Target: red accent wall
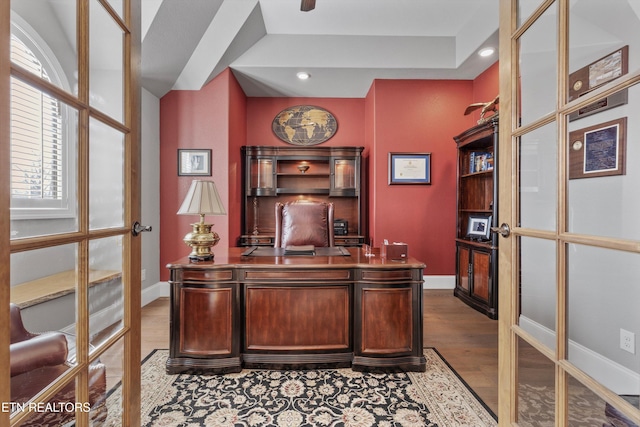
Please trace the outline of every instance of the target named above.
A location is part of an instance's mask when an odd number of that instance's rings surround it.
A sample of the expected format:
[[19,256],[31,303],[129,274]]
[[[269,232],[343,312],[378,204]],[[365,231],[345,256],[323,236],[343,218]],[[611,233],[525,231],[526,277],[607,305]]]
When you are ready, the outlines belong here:
[[[161,280],[168,280],[165,264],[187,255],[190,251],[181,240],[198,218],[175,215],[190,184],[191,177],[177,177],[177,148],[212,148],[213,177],[227,209],[227,216],[207,217],[221,237],[220,245],[234,246],[241,231],[241,145],[286,145],[271,132],[271,123],[276,114],[287,107],[305,104],[317,105],[332,112],[338,121],[338,132],[324,146],[364,146],[368,173],[366,193],[369,209],[369,231],[377,246],[385,239],[408,242],[410,255],[426,263],[425,275],[454,275],[455,268],[456,147],[452,137],[475,125],[479,114],[462,115],[468,103],[492,100],[498,92],[498,67],[497,63],[473,81],[413,80],[376,80],[364,99],[336,98],[247,98],[231,72],[227,70],[199,91],[171,91],[160,101],[161,167]],[[388,185],[388,152],[431,152],[431,185]]]
[[227,212],[226,216],[207,216],[206,221],[215,225],[213,229],[220,235],[220,245],[233,245],[240,229],[239,207],[241,198],[239,186],[240,168],[240,156],[234,148],[243,145],[246,139],[245,126],[246,98],[229,69],[198,91],[171,91],[160,100],[160,207],[160,249],[161,280],[168,280],[168,271],[163,267],[168,263],[188,255],[190,250],[182,241],[184,235],[191,231],[191,223],[199,221],[197,216],[176,215],[194,177],[177,176],[177,148],[212,148],[212,176]]
[[[472,125],[471,120],[463,115],[465,107],[470,103],[474,83],[470,81],[399,80],[376,80],[368,96],[372,104],[367,113],[372,127],[369,183],[370,187],[370,212],[374,212],[370,225],[370,233],[378,247],[385,238],[392,242],[407,242],[409,249],[409,254],[427,264],[425,275],[451,275],[455,273],[455,243],[456,167],[456,147],[452,137]],[[431,153],[431,185],[389,185],[388,180],[388,156],[389,152],[408,152]]]
[[321,146],[364,146],[364,99],[340,98],[247,98],[247,145],[284,146],[291,146],[278,138],[272,131],[272,122],[276,115],[284,109],[296,105],[314,105],[325,109],[332,113],[336,119],[338,126],[336,134]]

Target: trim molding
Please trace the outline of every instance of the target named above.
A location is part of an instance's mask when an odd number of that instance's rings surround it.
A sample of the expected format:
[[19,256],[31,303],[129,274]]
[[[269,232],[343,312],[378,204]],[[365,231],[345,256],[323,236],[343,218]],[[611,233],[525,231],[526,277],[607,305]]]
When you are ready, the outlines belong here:
[[455,275],[448,276],[442,275],[439,276],[435,275],[426,275],[422,277],[424,281],[423,285],[423,289],[455,289]]
[[[639,374],[600,354],[584,346],[573,341],[569,340],[569,353],[571,356],[571,363],[617,394],[622,395],[627,394],[636,395],[640,394],[640,374]],[[556,335],[554,331],[524,316],[520,316],[519,323],[520,327],[541,341],[543,344],[551,349],[555,348]]]

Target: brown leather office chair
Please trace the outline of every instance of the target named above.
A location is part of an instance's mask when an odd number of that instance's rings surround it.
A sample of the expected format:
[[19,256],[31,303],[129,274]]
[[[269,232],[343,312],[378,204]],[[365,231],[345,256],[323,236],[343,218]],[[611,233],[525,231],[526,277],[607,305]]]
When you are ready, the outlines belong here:
[[284,203],[276,203],[275,208],[276,222],[274,247],[283,248],[287,246],[310,245],[317,247],[334,247],[334,207],[333,203],[314,201],[296,201]]
[[[11,401],[22,404],[28,401],[45,388],[71,367],[68,362],[69,348],[72,337],[60,332],[47,332],[40,334],[30,332],[24,327],[19,306],[10,303],[10,364],[11,386]],[[94,422],[104,421],[106,417],[106,373],[105,365],[99,362],[95,362],[89,368],[89,403],[91,407],[91,417]],[[60,426],[76,418],[74,412],[55,411],[51,412],[44,411],[35,413],[26,420],[22,426]],[[48,402],[53,403],[75,403],[75,382],[71,381]]]

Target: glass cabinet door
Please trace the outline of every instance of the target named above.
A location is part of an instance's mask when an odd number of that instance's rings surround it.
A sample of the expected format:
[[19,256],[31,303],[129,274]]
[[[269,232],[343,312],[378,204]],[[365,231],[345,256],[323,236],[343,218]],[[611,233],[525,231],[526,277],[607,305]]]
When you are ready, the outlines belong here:
[[257,195],[264,195],[275,191],[275,162],[273,158],[250,158],[249,176],[248,179],[249,188],[247,189],[250,194]]
[[357,188],[357,177],[358,169],[356,159],[332,159],[331,169],[332,167],[331,180],[331,190],[332,194],[336,193],[347,192],[353,194]]

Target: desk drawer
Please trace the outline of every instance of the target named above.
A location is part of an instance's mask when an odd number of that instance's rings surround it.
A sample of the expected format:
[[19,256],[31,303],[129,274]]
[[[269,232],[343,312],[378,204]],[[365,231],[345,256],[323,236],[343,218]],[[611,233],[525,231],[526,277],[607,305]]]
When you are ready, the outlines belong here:
[[363,270],[361,273],[362,280],[383,281],[413,280],[412,270],[406,269],[402,270]]
[[351,270],[336,270],[332,269],[320,270],[299,270],[285,269],[283,270],[251,270],[245,271],[243,276],[245,280],[283,280],[295,282],[315,281],[352,280],[352,274]]
[[199,270],[184,269],[176,272],[177,276],[177,281],[224,281],[233,280],[233,270]]

